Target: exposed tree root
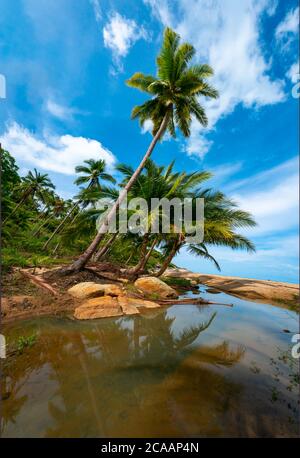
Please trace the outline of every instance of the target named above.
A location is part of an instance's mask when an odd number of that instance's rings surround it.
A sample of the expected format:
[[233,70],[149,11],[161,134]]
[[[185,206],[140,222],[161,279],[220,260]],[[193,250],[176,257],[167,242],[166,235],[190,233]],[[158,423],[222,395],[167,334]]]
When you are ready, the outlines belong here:
[[30,281],[39,287],[49,292],[53,295],[55,296],[59,296],[59,292],[55,289],[48,283],[42,278],[40,276],[34,275],[30,273],[26,270],[20,269],[19,272],[24,276],[28,278],[29,278]]

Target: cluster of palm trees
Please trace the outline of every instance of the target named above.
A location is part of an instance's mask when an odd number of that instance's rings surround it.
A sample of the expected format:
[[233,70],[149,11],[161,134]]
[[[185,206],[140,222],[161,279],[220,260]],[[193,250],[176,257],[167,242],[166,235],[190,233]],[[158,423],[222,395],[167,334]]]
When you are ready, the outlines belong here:
[[[153,275],[161,276],[171,263],[175,255],[185,246],[192,253],[214,262],[215,266],[219,269],[217,261],[209,254],[208,246],[217,245],[227,246],[233,249],[245,249],[249,251],[255,250],[253,244],[246,238],[235,231],[241,227],[251,227],[256,224],[250,214],[239,209],[234,202],[226,197],[223,193],[202,187],[204,182],[211,177],[211,173],[203,171],[190,173],[174,172],[174,162],[167,167],[156,165],[152,160],[148,159],[142,172],[131,188],[127,196],[129,207],[131,199],[143,198],[151,209],[143,216],[148,220],[143,222],[143,233],[134,235],[140,242],[139,257],[138,262],[127,270],[127,274],[140,274],[144,272],[148,261],[154,249],[158,248],[163,254],[164,261],[160,267]],[[162,206],[151,208],[151,202],[152,198],[161,199],[178,199],[182,202],[188,198],[194,200],[201,197],[205,201],[204,214],[205,219],[204,230],[204,241],[197,243],[190,243],[187,234],[188,228],[183,226],[180,231],[175,229],[172,212],[164,215]],[[132,238],[132,235],[115,233],[103,244],[94,259],[98,260],[106,253],[109,246],[116,241],[117,237],[125,239]],[[171,217],[170,226],[170,233],[151,233],[150,226],[154,219],[158,219],[158,228],[162,228],[161,222],[166,217]],[[122,164],[116,167],[124,176],[121,185],[124,189],[134,173],[133,169],[129,166]],[[119,194],[117,189],[103,187],[98,196],[108,196],[116,202]],[[136,210],[140,218],[140,211]]]
[[[79,257],[64,269],[64,273],[72,273],[83,269],[90,260],[98,261],[114,253],[114,246],[121,254],[123,245],[136,255],[126,261],[128,265],[127,274],[136,275],[144,272],[151,258],[163,260],[154,275],[162,275],[177,253],[184,247],[191,253],[212,261],[219,268],[217,261],[209,254],[209,246],[221,245],[236,249],[254,250],[253,244],[236,231],[243,227],[253,227],[255,223],[251,215],[237,208],[236,204],[222,193],[203,187],[203,183],[211,177],[210,173],[204,171],[189,173],[174,171],[174,162],[166,167],[156,165],[150,158],[153,149],[167,131],[174,138],[178,130],[184,137],[189,137],[191,124],[193,117],[204,126],[208,125],[204,108],[200,105],[200,97],[213,98],[218,97],[218,93],[206,80],[213,75],[213,70],[206,64],[190,64],[196,50],[188,43],[180,43],[180,37],[168,27],[164,33],[162,48],[157,58],[157,77],[136,73],[127,81],[128,85],[146,93],[151,98],[133,109],[132,118],[138,118],[142,126],[145,121],[151,120],[153,127],[153,137],[149,147],[136,171],[124,163],[116,167],[123,176],[123,180],[119,185],[119,189],[115,187],[116,181],[106,170],[105,161],[90,159],[75,168],[75,172],[79,174],[75,181],[78,186],[83,186],[73,200],[64,201],[53,192],[54,187],[48,176],[37,172],[29,173],[20,183],[21,192],[19,202],[6,218],[5,223],[30,199],[38,202],[39,220],[34,231],[35,237],[39,235],[43,229],[48,228],[49,233],[43,244],[43,250],[47,250],[55,239],[54,253],[58,251],[61,244],[81,242],[89,245]],[[116,216],[125,197],[129,200],[141,196],[148,202],[153,198],[203,198],[205,203],[204,241],[200,243],[188,243],[187,227],[178,232],[174,224],[171,220],[171,231],[167,234],[160,232],[153,234],[148,230],[151,218],[162,220],[164,216],[159,208],[147,214],[146,230],[138,234],[108,234],[107,229]],[[95,203],[102,197],[110,198],[112,205],[95,234],[95,221],[100,215]],[[112,186],[103,185],[105,181]],[[40,209],[40,202],[45,206]]]
[[[161,276],[169,266],[177,253],[184,247],[191,253],[212,261],[219,270],[219,264],[209,252],[209,247],[221,245],[236,249],[245,249],[252,252],[255,248],[250,241],[237,232],[238,228],[255,226],[255,222],[249,214],[237,208],[236,204],[221,192],[204,187],[204,183],[212,176],[207,171],[198,171],[190,173],[174,171],[174,162],[166,166],[159,166],[148,158],[139,177],[132,185],[127,195],[128,208],[132,199],[143,198],[150,210],[144,217],[143,230],[138,233],[118,233],[118,226],[112,235],[108,232],[97,248],[92,259],[97,262],[109,258],[109,253],[114,253],[112,260],[118,261],[118,251],[126,246],[126,252],[134,255],[126,262],[127,268],[124,273],[134,277],[146,271],[149,260],[156,259],[156,263],[151,265],[153,275]],[[41,174],[35,170],[29,173],[21,182],[19,191],[20,199],[5,220],[7,223],[30,200],[36,202],[39,211],[34,214],[29,224],[33,225],[32,236],[43,240],[42,250],[56,254],[60,246],[74,240],[83,231],[86,241],[93,236],[95,229],[95,221],[100,217],[102,211],[97,209],[97,202],[102,198],[108,199],[114,204],[119,197],[120,190],[125,189],[135,171],[129,165],[119,164],[116,168],[123,178],[118,188],[114,178],[106,172],[105,161],[89,159],[75,169],[79,175],[74,182],[78,185],[84,185],[73,200],[65,201],[54,193],[54,187],[47,174]],[[175,228],[172,212],[166,216],[161,206],[152,208],[151,201],[154,197],[158,200],[178,198],[183,203],[185,198],[193,199],[200,198],[204,199],[204,240],[200,243],[189,243],[187,229],[183,226],[180,232]],[[171,217],[169,233],[162,233],[162,222],[167,216]],[[154,219],[158,220],[158,233],[151,233],[150,226]],[[136,213],[141,217],[137,208]],[[131,209],[131,215],[135,212]]]

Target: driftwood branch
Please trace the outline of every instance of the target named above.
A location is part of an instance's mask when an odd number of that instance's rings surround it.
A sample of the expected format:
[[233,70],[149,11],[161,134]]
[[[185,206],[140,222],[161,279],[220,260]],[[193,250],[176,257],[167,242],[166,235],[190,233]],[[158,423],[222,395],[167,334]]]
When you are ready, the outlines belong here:
[[58,296],[59,294],[59,292],[55,289],[42,278],[39,276],[34,275],[25,270],[21,269],[18,271],[24,276],[28,278],[29,278],[30,281],[39,287],[49,292],[53,295]]
[[224,306],[233,307],[233,304],[229,304],[216,302],[208,301],[204,299],[200,298],[183,298],[181,299],[175,299],[157,300],[153,300],[153,302],[156,302],[161,305],[167,305],[186,304],[207,305],[219,305]]

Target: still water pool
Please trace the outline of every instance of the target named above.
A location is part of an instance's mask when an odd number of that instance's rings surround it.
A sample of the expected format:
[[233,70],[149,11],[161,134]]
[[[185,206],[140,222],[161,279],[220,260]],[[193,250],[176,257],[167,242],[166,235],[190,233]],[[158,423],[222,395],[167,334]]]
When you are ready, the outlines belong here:
[[241,300],[225,294],[208,294],[203,287],[201,296],[218,302],[231,303],[233,307],[219,306],[176,305],[139,316],[81,322],[66,318],[37,318],[5,325],[3,331],[10,344],[21,336],[36,335],[36,341],[32,346],[7,358],[2,367],[2,401],[1,433],[3,437],[239,437],[265,437],[298,436],[299,396],[298,361],[291,357],[291,334],[282,331],[298,332],[298,315],[283,308]]

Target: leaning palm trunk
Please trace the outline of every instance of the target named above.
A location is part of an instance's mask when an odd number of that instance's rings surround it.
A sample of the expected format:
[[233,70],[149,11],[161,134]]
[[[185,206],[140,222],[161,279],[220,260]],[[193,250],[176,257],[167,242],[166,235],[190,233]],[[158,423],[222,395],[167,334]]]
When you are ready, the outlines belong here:
[[46,212],[48,204],[45,204],[43,208],[42,208],[40,213],[38,217],[38,218],[35,219],[39,220],[45,216],[46,216],[46,213],[48,212]]
[[165,259],[165,260],[158,271],[157,272],[153,274],[153,276],[158,277],[162,275],[164,275],[163,274],[170,264],[176,253],[180,245],[181,241],[181,235],[178,235],[178,237],[174,243],[174,244],[169,254]]
[[116,238],[118,234],[118,232],[117,232],[112,235],[112,236],[104,246],[99,249],[94,258],[95,263],[96,262],[100,260],[108,251],[112,244]]
[[141,162],[136,170],[124,188],[121,192],[118,198],[106,217],[93,241],[82,255],[70,266],[63,271],[66,273],[70,273],[77,272],[84,268],[84,267],[91,257],[97,248],[105,233],[106,233],[111,222],[115,216],[118,209],[141,172],[144,167],[146,162],[150,156],[154,148],[159,140],[166,130],[168,124],[169,118],[169,112],[167,112],[164,117],[159,129],[153,138],[147,151]]
[[13,210],[5,219],[3,222],[3,224],[10,218],[11,218],[22,204],[26,201],[30,194],[30,192],[26,193],[25,194],[23,197]]
[[54,215],[50,215],[49,217],[44,220],[42,224],[41,223],[37,230],[33,233],[33,237],[37,235],[38,235],[38,234],[43,227],[48,224],[48,223],[51,219],[53,216]]
[[129,275],[133,275],[138,273],[143,267],[145,262],[145,258],[147,253],[147,246],[149,238],[149,233],[146,233],[143,238],[143,241],[141,247],[140,254],[140,258],[138,264],[135,266],[131,268],[127,269],[125,273]]
[[43,249],[46,249],[48,245],[54,237],[60,230],[62,228],[69,217],[73,212],[78,205],[78,202],[77,202],[66,215],[64,218],[51,235],[46,242],[43,247]]
[[61,241],[59,241],[56,245],[52,253],[54,256],[56,254],[59,247],[60,247]]
[[157,238],[155,238],[152,243],[152,244],[145,257],[144,256],[144,260],[138,272],[139,273],[145,270],[145,268],[150,257],[157,243]]

